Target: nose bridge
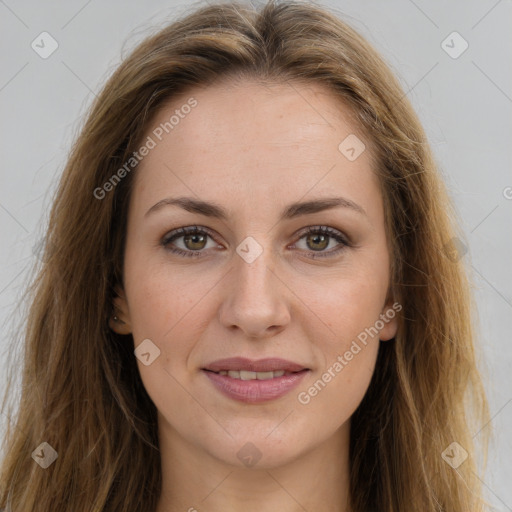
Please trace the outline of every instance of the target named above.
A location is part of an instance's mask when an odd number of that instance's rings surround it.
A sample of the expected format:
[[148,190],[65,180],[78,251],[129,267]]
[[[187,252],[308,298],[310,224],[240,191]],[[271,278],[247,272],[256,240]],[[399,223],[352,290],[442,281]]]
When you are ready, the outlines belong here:
[[274,275],[270,270],[274,265],[275,258],[269,243],[264,242],[263,237],[258,237],[259,241],[252,237],[247,237],[237,248],[237,253],[235,261],[235,285],[234,296],[249,304],[253,302],[261,304],[273,300],[274,291],[272,286],[275,279]]
[[249,336],[259,336],[270,328],[282,327],[289,319],[288,309],[282,295],[283,291],[282,285],[275,275],[275,257],[269,244],[264,241],[262,236],[257,239],[249,237],[237,246],[237,253],[234,257],[234,266],[233,271],[229,273],[231,282],[229,288],[229,292],[225,299],[222,310],[222,322],[228,327],[235,325],[241,329]]

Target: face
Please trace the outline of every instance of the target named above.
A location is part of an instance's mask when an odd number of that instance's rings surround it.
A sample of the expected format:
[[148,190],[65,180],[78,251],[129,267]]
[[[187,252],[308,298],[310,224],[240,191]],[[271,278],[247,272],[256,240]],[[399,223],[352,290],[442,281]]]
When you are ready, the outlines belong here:
[[[390,262],[385,230],[383,204],[377,177],[372,171],[369,144],[349,119],[347,107],[321,85],[266,85],[244,82],[193,89],[160,110],[146,134],[155,144],[137,167],[128,216],[123,289],[116,303],[125,333],[131,332],[139,352],[137,363],[144,386],[158,410],[159,434],[178,450],[186,446],[206,459],[241,467],[247,454],[258,457],[260,467],[277,467],[332,441],[350,426],[350,418],[363,398],[375,368],[379,342],[393,338],[397,328],[392,301],[387,301]],[[173,128],[161,129],[174,113]]]

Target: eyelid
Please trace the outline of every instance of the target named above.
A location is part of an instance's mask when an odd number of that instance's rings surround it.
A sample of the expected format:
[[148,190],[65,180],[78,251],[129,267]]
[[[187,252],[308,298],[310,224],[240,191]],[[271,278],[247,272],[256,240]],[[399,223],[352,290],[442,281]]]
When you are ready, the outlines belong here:
[[353,247],[349,237],[342,232],[329,226],[323,225],[313,225],[303,228],[298,234],[298,240],[291,246],[293,247],[299,241],[307,235],[320,233],[327,236],[331,239],[333,239],[338,243],[338,247],[336,247],[327,251],[318,251],[306,250],[308,257],[312,259],[333,258],[337,257],[348,248]]
[[212,239],[216,241],[216,239],[213,231],[206,227],[202,226],[194,225],[189,226],[185,226],[174,229],[165,234],[162,238],[161,241],[162,244],[169,243],[170,240],[178,238],[184,236],[196,233],[204,233],[211,237]]
[[306,227],[299,231],[298,235],[300,239],[305,235],[312,233],[321,233],[330,236],[331,238],[340,239],[345,245],[352,246],[351,240],[346,234],[339,230],[326,225],[312,225]]

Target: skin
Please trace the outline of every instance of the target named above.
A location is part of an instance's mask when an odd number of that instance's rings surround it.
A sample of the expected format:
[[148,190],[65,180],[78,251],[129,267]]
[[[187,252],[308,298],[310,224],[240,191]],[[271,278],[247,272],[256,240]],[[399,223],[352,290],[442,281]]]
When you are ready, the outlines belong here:
[[[135,347],[148,338],[162,351],[148,367],[137,360],[142,381],[158,411],[163,487],[156,512],[187,511],[296,511],[311,510],[348,511],[348,448],[351,417],[365,395],[374,370],[380,340],[389,340],[396,335],[396,319],[387,321],[379,333],[306,405],[298,402],[298,393],[308,390],[366,328],[372,326],[394,303],[388,299],[390,256],[385,232],[383,202],[378,181],[373,171],[369,147],[354,161],[349,161],[337,148],[347,135],[359,133],[345,105],[321,84],[262,84],[245,80],[192,89],[163,107],[150,124],[147,135],[192,96],[199,103],[151,150],[138,167],[129,209],[123,288],[116,299],[119,321],[110,324],[118,333],[133,334]],[[210,361],[235,356],[252,358],[281,357],[311,368],[299,386],[281,398],[260,404],[245,404],[220,394],[201,370]],[[362,207],[364,214],[347,207],[339,207],[280,221],[280,212],[291,203],[340,195]],[[187,196],[219,204],[229,212],[226,221],[167,205],[145,214],[163,198]],[[196,258],[173,254],[160,243],[171,230],[196,225],[210,229],[214,236],[189,240],[177,237],[169,246],[202,254]],[[325,241],[302,233],[307,226],[328,226],[347,236],[352,245],[345,247],[330,236]],[[238,255],[236,247],[250,235],[264,251],[250,264]],[[262,456],[253,467],[246,467],[236,454],[249,441]],[[329,254],[314,260],[310,254]]]

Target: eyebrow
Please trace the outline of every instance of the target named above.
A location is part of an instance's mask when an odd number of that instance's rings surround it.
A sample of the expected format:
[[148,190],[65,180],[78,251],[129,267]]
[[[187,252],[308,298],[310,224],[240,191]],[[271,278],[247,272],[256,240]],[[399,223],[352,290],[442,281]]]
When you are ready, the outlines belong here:
[[[303,202],[299,202],[293,203],[284,208],[280,217],[281,220],[288,220],[304,215],[311,214],[338,207],[348,208],[360,214],[367,216],[367,214],[361,206],[351,200],[341,197],[329,197]],[[226,221],[229,216],[227,211],[221,206],[215,203],[196,199],[191,197],[179,197],[177,198],[166,198],[158,202],[154,205],[146,212],[145,217],[161,209],[166,206],[177,206],[187,211]]]

